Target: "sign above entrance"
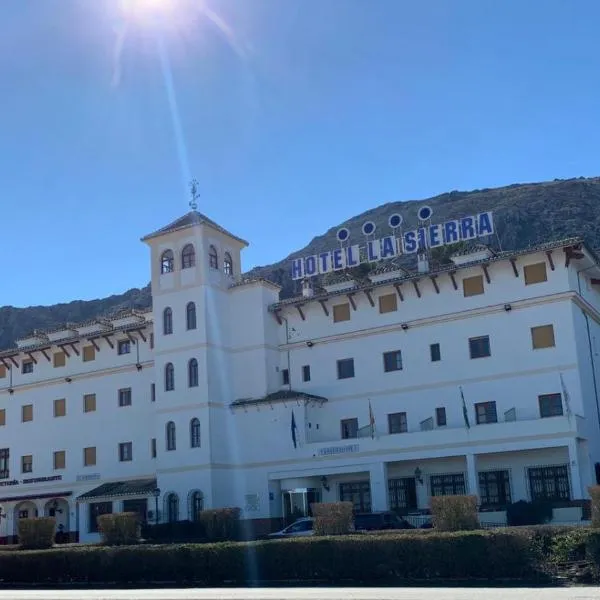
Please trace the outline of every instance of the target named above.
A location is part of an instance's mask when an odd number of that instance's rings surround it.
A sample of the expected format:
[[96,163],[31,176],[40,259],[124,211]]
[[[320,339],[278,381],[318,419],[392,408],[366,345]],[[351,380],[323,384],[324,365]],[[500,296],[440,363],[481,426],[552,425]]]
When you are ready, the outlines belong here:
[[359,452],[359,444],[352,444],[351,445],[339,446],[320,448],[318,452],[318,456],[326,456],[342,454]]
[[32,478],[28,478],[20,480],[13,479],[15,480],[0,481],[0,486],[4,487],[7,486],[15,486],[21,484],[29,484],[50,482],[62,480],[62,475],[57,475],[53,476]]

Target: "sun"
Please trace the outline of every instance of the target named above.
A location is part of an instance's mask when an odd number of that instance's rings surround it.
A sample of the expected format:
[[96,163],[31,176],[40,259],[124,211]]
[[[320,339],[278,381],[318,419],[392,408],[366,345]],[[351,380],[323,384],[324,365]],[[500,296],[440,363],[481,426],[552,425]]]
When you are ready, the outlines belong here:
[[131,17],[144,18],[156,16],[161,16],[173,11],[177,5],[177,0],[121,0],[121,9],[126,16]]

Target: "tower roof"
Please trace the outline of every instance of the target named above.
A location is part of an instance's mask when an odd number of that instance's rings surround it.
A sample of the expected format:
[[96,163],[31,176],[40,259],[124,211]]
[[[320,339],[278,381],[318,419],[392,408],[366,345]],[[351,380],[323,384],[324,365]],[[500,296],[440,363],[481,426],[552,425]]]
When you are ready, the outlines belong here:
[[170,233],[199,225],[205,225],[236,240],[246,246],[248,246],[248,242],[234,235],[200,212],[193,210],[167,225],[141,238],[141,241],[146,241],[160,236],[165,234]]

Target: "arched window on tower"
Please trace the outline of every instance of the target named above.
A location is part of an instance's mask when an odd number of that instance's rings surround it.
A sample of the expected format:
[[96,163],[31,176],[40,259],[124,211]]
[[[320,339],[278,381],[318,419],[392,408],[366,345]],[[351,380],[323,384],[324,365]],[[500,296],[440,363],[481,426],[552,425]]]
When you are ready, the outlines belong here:
[[218,269],[218,256],[216,248],[212,245],[209,248],[209,264],[212,269]]
[[193,244],[187,244],[182,251],[182,268],[185,269],[190,268],[195,266],[195,250]]
[[200,515],[203,509],[203,495],[201,491],[197,490],[190,491],[189,500],[189,509],[190,513],[189,517],[192,522],[196,522],[199,521]]
[[196,311],[196,306],[194,302],[188,302],[186,309],[186,320],[187,330],[194,330],[197,328]]
[[232,276],[233,274],[233,262],[231,256],[227,251],[224,256],[224,273],[227,275]]
[[174,421],[169,421],[166,425],[166,451],[174,451],[176,448],[176,427]]
[[161,256],[161,274],[170,273],[174,271],[174,255],[172,250],[168,249],[163,252]]
[[163,312],[163,335],[169,335],[173,333],[173,315],[171,307],[166,307]]
[[172,391],[175,389],[174,374],[174,367],[172,363],[167,363],[165,367],[165,391]]
[[173,493],[169,493],[166,499],[167,519],[169,523],[177,522],[179,519],[179,500],[177,494]]
[[199,384],[198,379],[199,381],[198,372],[198,362],[195,358],[191,358],[188,364],[188,387],[197,387]]
[[190,444],[191,448],[199,448],[201,445],[201,441],[200,422],[198,418],[193,418],[190,422]]

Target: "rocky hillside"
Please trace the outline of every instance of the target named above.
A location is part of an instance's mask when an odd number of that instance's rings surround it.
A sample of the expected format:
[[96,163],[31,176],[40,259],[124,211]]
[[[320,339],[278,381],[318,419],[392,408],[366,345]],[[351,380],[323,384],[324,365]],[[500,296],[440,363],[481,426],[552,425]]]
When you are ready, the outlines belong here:
[[[434,221],[439,222],[485,210],[493,210],[497,237],[495,244],[506,250],[518,249],[537,243],[577,235],[583,235],[594,248],[600,247],[600,177],[571,179],[529,184],[516,184],[500,188],[475,190],[467,192],[453,191],[428,199],[384,204],[333,227],[324,234],[314,238],[306,247],[275,264],[255,268],[247,275],[264,277],[283,285],[283,298],[299,291],[289,275],[289,261],[294,257],[317,253],[336,246],[335,233],[342,225],[351,230],[351,240],[363,240],[359,229],[365,220],[373,220],[380,230],[387,230],[387,218],[393,211],[403,215],[406,229],[417,224],[416,210],[425,203],[434,210]],[[62,323],[83,321],[98,315],[106,314],[125,308],[145,308],[151,305],[150,287],[131,289],[123,294],[92,301],[79,301],[51,306],[37,306],[21,309],[8,306],[0,308],[0,348],[11,347],[16,339],[35,329],[51,328]]]

